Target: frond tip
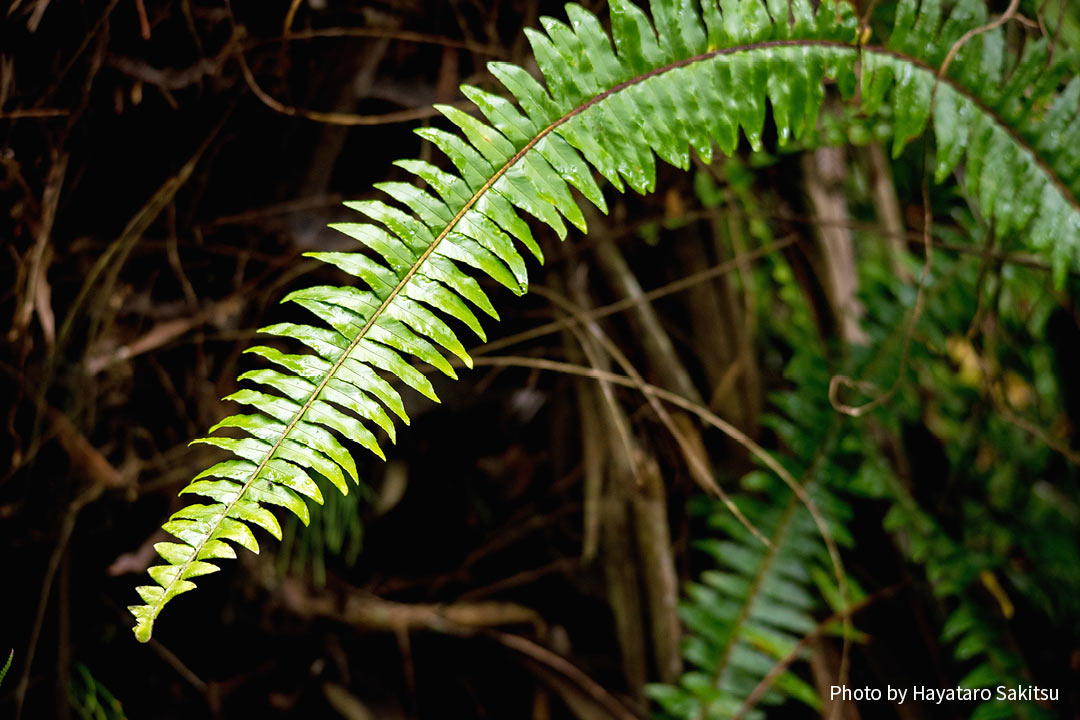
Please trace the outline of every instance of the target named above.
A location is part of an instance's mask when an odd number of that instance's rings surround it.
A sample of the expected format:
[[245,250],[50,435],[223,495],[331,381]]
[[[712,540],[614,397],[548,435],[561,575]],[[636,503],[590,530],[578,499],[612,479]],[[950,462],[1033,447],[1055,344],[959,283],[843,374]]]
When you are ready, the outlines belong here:
[[10,649],[8,657],[2,668],[0,668],[0,683],[1,685],[12,664],[14,656],[14,649]]
[[823,0],[816,9],[806,0],[705,0],[653,0],[652,18],[628,0],[611,0],[611,36],[591,13],[574,3],[566,7],[569,23],[542,17],[543,31],[526,32],[545,84],[514,64],[492,63],[488,67],[517,103],[472,87],[462,88],[483,119],[450,107],[438,108],[460,134],[432,128],[417,130],[444,153],[457,173],[415,159],[395,163],[425,187],[395,181],[378,185],[397,206],[375,200],[346,204],[371,221],[332,226],[359,243],[359,251],[310,253],[360,281],[361,288],[318,285],[285,297],[314,315],[319,324],[278,323],[262,331],[308,349],[297,355],[263,344],[248,351],[276,366],[243,373],[241,380],[254,384],[226,398],[254,411],[227,418],[212,429],[243,435],[200,438],[237,456],[199,475],[184,491],[211,499],[176,512],[163,527],[180,541],[156,546],[165,563],[149,569],[156,584],[137,588],[145,604],[132,607],[138,639],[148,640],[155,618],[170,599],[195,587],[192,579],[218,569],[211,561],[236,556],[230,542],[258,552],[251,524],[280,537],[279,521],[264,505],[284,507],[306,521],[305,498],[322,501],[317,481],[324,478],[344,493],[360,476],[345,439],[384,457],[377,433],[396,438],[392,415],[409,423],[395,380],[436,401],[435,389],[415,360],[456,378],[446,353],[472,364],[452,324],[460,324],[485,339],[476,311],[499,318],[477,278],[484,276],[520,296],[529,286],[521,245],[540,261],[544,258],[524,216],[531,216],[565,238],[566,223],[587,229],[575,192],[607,212],[597,176],[642,194],[656,189],[656,159],[688,169],[692,151],[708,162],[716,150],[731,155],[742,138],[759,150],[770,106],[781,145],[813,136],[829,82],[848,100],[859,97],[862,112],[892,118],[896,153],[931,122],[931,97],[939,181],[962,166],[964,190],[1000,233],[1013,235],[1051,259],[1059,282],[1080,257],[1080,169],[1072,150],[1080,145],[1080,123],[1075,114],[1080,82],[1057,94],[1067,63],[1059,58],[1048,70],[1045,44],[1033,43],[1017,63],[1008,58],[1000,31],[984,33],[965,45],[940,82],[935,71],[956,39],[986,19],[980,0],[961,0],[943,23],[938,2],[900,1],[894,34],[887,48],[859,45],[857,20],[848,2]]

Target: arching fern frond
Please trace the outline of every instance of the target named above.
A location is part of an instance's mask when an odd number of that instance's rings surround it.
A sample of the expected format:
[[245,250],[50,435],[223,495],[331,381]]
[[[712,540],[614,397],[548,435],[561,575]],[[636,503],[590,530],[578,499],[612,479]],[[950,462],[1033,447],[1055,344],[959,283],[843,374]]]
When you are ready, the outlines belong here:
[[279,521],[264,505],[278,505],[307,520],[305,498],[322,501],[314,476],[325,478],[344,493],[359,476],[342,438],[357,442],[382,458],[376,427],[394,439],[392,415],[409,422],[391,376],[436,401],[435,389],[410,361],[420,360],[455,378],[445,351],[471,363],[448,319],[457,320],[485,339],[475,310],[497,319],[496,311],[475,277],[481,273],[519,295],[527,290],[527,268],[515,240],[540,260],[543,256],[522,214],[538,219],[565,238],[567,221],[585,232],[585,220],[571,187],[603,211],[607,208],[594,171],[621,191],[627,185],[642,194],[655,189],[657,159],[688,169],[691,150],[709,161],[715,148],[733,154],[743,134],[753,148],[761,148],[767,109],[771,107],[781,144],[814,128],[830,81],[847,100],[855,97],[861,71],[860,105],[865,113],[893,113],[896,149],[923,132],[933,94],[939,176],[963,165],[964,188],[1002,234],[1025,231],[1030,246],[1052,257],[1059,276],[1078,259],[1080,216],[1075,198],[1080,182],[1076,80],[1056,96],[1061,70],[1045,69],[1046,52],[1033,42],[1015,64],[997,31],[979,36],[962,49],[934,96],[935,68],[956,39],[983,20],[978,0],[962,0],[943,23],[938,2],[901,1],[892,38],[885,48],[858,45],[858,24],[848,3],[825,0],[815,11],[808,0],[720,0],[654,0],[651,17],[627,0],[612,0],[610,39],[595,16],[577,5],[567,5],[569,24],[546,17],[528,37],[547,87],[518,66],[494,62],[488,67],[518,103],[472,88],[463,88],[485,121],[451,107],[439,108],[460,134],[430,128],[417,131],[447,155],[457,175],[416,159],[395,163],[426,185],[425,189],[402,183],[377,184],[398,206],[374,200],[347,204],[372,222],[334,226],[361,244],[359,253],[310,253],[362,281],[364,288],[320,286],[286,297],[318,318],[320,325],[281,323],[263,331],[308,346],[308,354],[290,354],[266,345],[250,349],[277,367],[241,375],[260,389],[245,388],[227,398],[255,412],[232,416],[211,429],[235,428],[247,437],[212,436],[198,440],[237,455],[203,472],[183,491],[209,499],[176,512],[163,527],[180,541],[157,544],[165,563],[149,570],[155,584],[137,588],[145,604],[132,607],[138,639],[149,640],[155,619],[170,599],[195,587],[192,579],[219,569],[211,560],[236,557],[230,542],[258,551],[252,523],[280,538]]

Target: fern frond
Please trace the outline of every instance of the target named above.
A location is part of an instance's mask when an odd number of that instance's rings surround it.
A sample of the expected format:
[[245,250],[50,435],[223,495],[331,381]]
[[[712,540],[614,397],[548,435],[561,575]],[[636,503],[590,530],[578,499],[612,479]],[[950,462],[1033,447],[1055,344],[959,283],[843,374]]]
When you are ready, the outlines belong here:
[[14,649],[10,649],[8,657],[2,668],[0,668],[0,684],[2,684],[4,679],[10,668],[13,660],[14,654]]
[[[771,492],[765,499],[744,497],[738,501],[740,508],[773,542],[769,549],[741,527],[728,522],[730,514],[725,508],[715,507],[709,522],[727,538],[703,540],[695,545],[717,563],[718,569],[704,571],[698,583],[689,584],[680,614],[688,632],[683,653],[688,665],[695,668],[681,677],[680,686],[650,686],[650,694],[672,718],[732,717],[773,666],[797,650],[800,638],[813,631],[818,623],[813,614],[819,602],[811,587],[810,567],[821,567],[823,547],[812,519],[789,493],[776,487],[776,498]],[[815,709],[821,709],[817,692],[793,672],[781,672],[762,701],[771,705],[793,697]]]
[[[764,546],[718,502],[708,501],[708,526],[715,536],[695,543],[719,568],[703,571],[699,582],[689,584],[680,614],[688,630],[683,655],[691,668],[676,685],[652,685],[648,692],[668,717],[695,720],[736,717],[758,686],[779,663],[800,652],[802,637],[818,631],[823,598],[834,612],[845,606],[831,580],[832,567],[820,532],[806,508],[783,482],[770,473],[755,470],[741,480],[746,492],[735,499],[740,508],[768,536],[772,546]],[[832,410],[826,404],[804,400],[822,397],[830,376],[822,357],[804,352],[789,362],[786,375],[795,383],[795,389],[772,396],[773,410],[764,419],[787,450],[783,460],[804,483],[838,542],[852,543],[845,526],[852,512],[828,487],[844,487],[848,480],[838,476],[858,473],[859,463],[841,462]],[[790,669],[777,674],[760,700],[761,705],[777,705],[793,698],[818,711],[822,703],[816,690]],[[762,711],[750,711],[745,718],[763,717]]]
[[476,278],[484,275],[519,295],[527,291],[527,268],[515,240],[541,261],[542,253],[522,215],[537,219],[565,238],[567,222],[585,232],[585,220],[571,187],[604,212],[607,207],[594,171],[617,188],[646,193],[656,188],[656,159],[688,169],[691,151],[710,161],[715,147],[730,156],[742,135],[759,150],[769,106],[782,144],[815,128],[828,81],[852,99],[862,70],[861,110],[893,114],[896,150],[925,129],[932,95],[941,178],[963,162],[964,188],[1003,234],[1025,230],[1031,246],[1052,258],[1059,277],[1076,262],[1080,240],[1080,213],[1075,199],[1080,183],[1076,80],[1060,97],[1055,95],[1061,70],[1039,71],[1047,55],[1035,43],[1014,68],[998,32],[980,36],[960,52],[935,96],[935,69],[954,39],[981,20],[978,1],[962,0],[942,25],[937,2],[901,2],[895,31],[887,47],[861,47],[856,20],[849,3],[824,0],[815,11],[808,0],[724,0],[697,5],[696,0],[654,0],[651,17],[627,0],[612,0],[610,38],[594,15],[577,5],[567,5],[568,23],[542,18],[543,31],[526,31],[546,87],[519,66],[493,62],[488,68],[515,98],[516,103],[475,88],[462,88],[485,120],[448,106],[439,108],[460,134],[430,128],[417,131],[449,157],[457,175],[416,159],[395,163],[427,187],[390,182],[377,186],[401,207],[378,201],[346,203],[372,222],[333,226],[362,245],[358,253],[309,253],[361,280],[365,289],[325,286],[299,291],[286,297],[318,318],[319,326],[281,323],[262,331],[306,345],[309,354],[288,354],[266,345],[250,349],[279,368],[255,370],[240,376],[262,389],[243,389],[227,398],[256,411],[228,418],[211,430],[234,428],[248,436],[200,438],[237,456],[200,474],[184,491],[210,499],[176,512],[164,527],[180,541],[156,546],[166,563],[149,570],[156,584],[137,588],[145,604],[132,607],[138,639],[149,640],[155,618],[172,598],[195,587],[193,578],[218,570],[212,560],[236,557],[230,542],[258,551],[251,524],[281,538],[279,521],[264,505],[282,506],[306,522],[306,499],[322,501],[315,478],[326,478],[342,492],[359,479],[355,463],[340,438],[355,441],[383,458],[375,427],[395,438],[391,414],[408,423],[403,403],[389,376],[437,401],[432,383],[410,363],[418,359],[456,378],[445,352],[472,364],[448,319],[455,319],[485,339],[475,311],[499,317]]

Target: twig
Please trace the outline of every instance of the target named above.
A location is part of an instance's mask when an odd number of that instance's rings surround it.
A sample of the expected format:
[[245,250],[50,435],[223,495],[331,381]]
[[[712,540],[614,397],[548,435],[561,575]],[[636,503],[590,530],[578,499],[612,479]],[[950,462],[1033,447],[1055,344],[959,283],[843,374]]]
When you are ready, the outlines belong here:
[[502,578],[485,586],[474,588],[463,593],[459,597],[459,601],[466,601],[488,596],[510,589],[530,584],[542,578],[552,574],[569,574],[581,568],[582,562],[580,558],[574,557],[563,557],[539,567],[518,572],[508,577]]
[[151,40],[151,29],[144,4],[144,0],[135,0],[135,1],[140,27],[141,38],[145,41]]
[[[27,26],[30,32],[35,33],[47,8],[50,4],[50,0],[37,0],[36,4],[28,21]],[[19,4],[17,2],[11,10]]]
[[581,557],[583,563],[589,563],[596,558],[600,547],[602,504],[606,466],[606,438],[600,423],[594,395],[586,385],[586,380],[577,381],[576,391],[582,447],[581,469],[583,490],[582,495],[582,546]]
[[[1003,14],[995,20],[979,27],[970,29],[953,44],[946,56],[937,74],[938,81],[945,76],[948,68],[955,56],[966,43],[976,36],[994,29],[1009,21],[1017,12],[1021,0],[1012,0]],[[934,89],[936,94],[937,81]],[[931,107],[934,102],[931,98]]]
[[[1057,25],[1054,32],[1049,51],[1049,58],[1052,60],[1059,43],[1062,30],[1065,23],[1066,0],[1060,0],[1058,7]],[[1042,14],[1039,13],[1040,22],[1042,22]]]
[[[801,638],[787,655],[772,667],[765,677],[759,682],[734,715],[732,720],[739,720],[754,708],[780,675],[797,659],[801,651],[808,643],[821,636],[830,625],[840,619],[844,613],[835,613],[820,622],[808,633]],[[879,600],[886,599],[900,590],[903,585],[895,585],[883,589],[847,609],[847,614],[854,614],[868,607]]]
[[37,118],[60,117],[69,115],[70,111],[66,109],[54,108],[29,108],[27,109],[18,109],[10,111],[0,111],[0,120],[12,120],[30,118]]
[[129,343],[120,346],[107,353],[88,355],[85,361],[86,372],[92,377],[115,363],[125,361],[167,345],[195,328],[207,323],[222,324],[220,320],[237,314],[244,308],[245,300],[242,295],[232,295],[192,315],[163,321],[155,324],[147,331]]
[[501,57],[506,53],[495,45],[485,45],[473,42],[413,31],[376,28],[342,28],[323,28],[291,31],[287,29],[280,38],[270,38],[253,40],[246,46],[251,47],[277,42],[297,40],[344,38],[383,38],[401,41],[435,45],[456,49],[466,50],[477,54],[495,57]]
[[203,223],[201,227],[205,229],[228,225],[256,223],[265,218],[313,209],[332,207],[339,205],[344,200],[344,196],[338,193],[311,196],[269,205],[229,215],[221,216]]
[[1042,428],[1016,414],[1006,406],[999,404],[998,409],[1002,419],[1028,433],[1061,455],[1069,462],[1075,465],[1080,465],[1080,454],[1073,450],[1063,443],[1053,438]]
[[1062,456],[1069,462],[1075,465],[1080,465],[1080,453],[1073,450],[1066,444],[1054,438],[1044,429],[1016,413],[1011,404],[1007,395],[1003,390],[1000,382],[994,382],[991,363],[980,353],[976,351],[975,356],[986,391],[991,401],[1003,420],[1029,434]]
[[879,0],[870,0],[859,22],[859,26],[865,30],[869,28],[869,23],[872,17],[873,12],[878,4]]
[[132,478],[127,478],[106,459],[71,422],[65,414],[51,408],[47,411],[58,441],[70,458],[72,467],[82,471],[93,486],[100,486],[101,490],[133,489],[134,485]]
[[[430,106],[421,107],[381,114],[369,115],[317,111],[285,105],[270,95],[257,83],[242,51],[238,49],[235,55],[240,65],[245,81],[254,94],[268,107],[281,114],[334,125],[351,126],[371,126],[412,121],[440,115],[440,111]],[[472,107],[471,103],[459,102],[450,105],[465,109]]]
[[[68,159],[66,153],[54,158],[48,172],[41,204],[41,211],[34,245],[28,255],[27,264],[26,284],[8,336],[10,342],[28,331],[33,314],[37,312],[47,346],[51,347],[55,340],[55,319],[48,298],[47,266],[49,245],[61,189],[63,185]],[[26,336],[24,346],[27,350],[31,339]]]
[[[608,235],[606,228],[596,212],[590,212],[588,222],[594,233],[600,232],[600,242],[593,247],[598,264],[613,289],[632,303],[629,319],[642,346],[651,370],[663,385],[690,399],[699,400],[700,394],[690,377],[689,373],[677,356],[670,336],[652,304],[643,298],[644,293],[638,279]],[[594,325],[592,332],[596,334],[599,327]]]
[[546,634],[546,624],[541,615],[534,610],[516,603],[499,601],[484,601],[440,603],[405,603],[386,600],[346,586],[343,601],[335,593],[310,594],[298,580],[285,579],[278,589],[278,594],[287,610],[302,618],[325,617],[365,630],[396,633],[403,630],[422,630],[468,637],[485,628],[510,625],[529,625],[539,634]]
[[207,682],[203,680],[197,675],[170,650],[159,642],[156,638],[152,638],[149,644],[150,648],[167,664],[180,676],[186,680],[195,689],[205,696],[209,696],[209,691],[210,687]]
[[283,36],[287,38],[290,36],[293,23],[296,15],[303,0],[291,0],[288,10],[283,21]]
[[534,506],[527,505],[508,519],[501,528],[491,533],[491,539],[469,553],[454,571],[440,576],[384,582],[375,585],[376,591],[383,594],[401,592],[421,585],[431,592],[437,592],[451,582],[464,580],[468,575],[468,571],[481,560],[521,540],[534,532],[548,527],[565,516],[579,511],[581,507],[568,503],[547,514],[540,514]]
[[201,82],[204,77],[216,75],[221,69],[229,55],[234,52],[228,43],[224,50],[214,58],[202,58],[189,67],[181,69],[167,68],[156,68],[143,61],[123,56],[109,55],[106,60],[107,64],[122,73],[165,90],[179,90]]
[[521,636],[498,632],[488,632],[487,634],[500,644],[521,654],[544,666],[553,670],[572,682],[603,707],[617,720],[641,720],[605,689],[573,664],[561,656]]
[[[626,467],[633,476],[636,484],[640,486],[643,482],[637,462],[637,451],[636,444],[632,436],[629,421],[625,414],[621,411],[610,384],[601,381],[600,385],[604,403],[608,410],[608,415],[614,428],[624,452]],[[601,370],[606,366],[593,345],[580,331],[574,324],[567,328],[576,338],[590,365],[595,369]],[[544,297],[544,289],[533,288],[533,291]]]

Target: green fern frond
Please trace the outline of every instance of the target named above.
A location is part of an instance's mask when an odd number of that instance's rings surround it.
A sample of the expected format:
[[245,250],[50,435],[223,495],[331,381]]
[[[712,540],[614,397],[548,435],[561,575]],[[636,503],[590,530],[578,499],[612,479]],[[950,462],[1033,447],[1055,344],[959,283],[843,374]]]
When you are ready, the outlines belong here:
[[[832,567],[819,530],[809,513],[784,483],[770,473],[755,470],[741,480],[746,492],[735,500],[753,524],[767,534],[772,547],[764,546],[718,502],[708,501],[708,525],[717,536],[695,543],[719,568],[703,571],[699,582],[690,584],[680,612],[688,631],[683,654],[690,668],[676,685],[652,685],[648,692],[668,717],[698,720],[735,717],[758,686],[779,663],[800,652],[802,638],[819,630],[822,600],[835,612],[844,606],[831,580]],[[827,487],[844,487],[849,480],[838,476],[857,474],[860,464],[846,461],[833,432],[835,416],[826,403],[806,402],[806,398],[824,398],[830,375],[822,357],[804,351],[789,362],[786,373],[796,386],[789,391],[772,395],[773,410],[762,421],[775,431],[786,451],[782,460],[804,483],[838,542],[849,545],[852,541],[845,527],[852,510]],[[790,669],[777,674],[760,700],[760,705],[777,705],[793,698],[818,711],[822,703],[815,689]],[[762,711],[750,711],[745,718],[763,717]],[[849,595],[848,604],[859,598]]]
[[13,660],[14,654],[14,649],[11,649],[8,657],[5,663],[1,669],[0,667],[0,683],[1,685],[11,666]]
[[[695,668],[681,677],[680,686],[650,686],[650,695],[674,718],[732,717],[772,667],[798,649],[799,639],[817,626],[814,612],[819,605],[808,568],[821,565],[823,547],[812,519],[793,497],[783,498],[784,490],[777,488],[777,497],[738,499],[740,508],[773,544],[769,549],[740,526],[731,525],[727,508],[715,507],[709,522],[727,538],[704,540],[695,545],[717,563],[718,569],[703,572],[698,583],[689,584],[680,614],[688,633],[683,652],[688,665]],[[793,672],[781,672],[761,702],[773,705],[793,697],[815,709],[821,709],[816,691]]]
[[963,164],[964,187],[1001,233],[1026,232],[1030,246],[1051,257],[1059,277],[1076,263],[1080,237],[1080,163],[1074,162],[1080,123],[1076,118],[1077,80],[1055,96],[1062,70],[1044,69],[1046,54],[1036,43],[1014,64],[998,32],[980,36],[961,51],[935,95],[935,69],[956,37],[980,22],[979,2],[962,0],[942,24],[937,2],[901,2],[888,47],[860,47],[856,20],[849,3],[826,0],[815,10],[809,0],[724,0],[699,4],[694,0],[654,0],[651,17],[627,0],[612,0],[610,38],[594,15],[573,3],[566,8],[569,24],[544,17],[543,30],[526,32],[547,87],[518,66],[494,62],[488,67],[518,103],[469,87],[463,89],[485,120],[448,106],[439,108],[460,135],[432,128],[417,131],[450,158],[457,175],[415,159],[395,163],[424,183],[426,190],[399,182],[377,185],[401,207],[378,201],[346,203],[372,222],[334,226],[360,243],[361,252],[309,253],[361,280],[364,288],[320,286],[286,297],[315,316],[321,325],[280,323],[262,331],[306,345],[309,354],[289,354],[265,345],[249,350],[278,367],[241,375],[260,389],[245,388],[226,398],[256,411],[228,418],[211,429],[232,428],[248,436],[200,438],[237,456],[202,473],[184,491],[211,500],[179,510],[163,527],[180,541],[157,544],[165,563],[149,569],[155,584],[137,588],[145,604],[132,607],[138,639],[149,640],[154,621],[170,599],[195,587],[194,578],[218,570],[212,560],[236,557],[230,542],[258,552],[251,524],[281,538],[278,520],[264,505],[282,506],[306,522],[306,499],[322,501],[315,478],[326,478],[343,493],[359,479],[355,463],[341,439],[351,439],[383,458],[375,427],[395,439],[391,414],[408,423],[400,395],[387,378],[394,378],[436,401],[433,385],[410,362],[420,360],[455,378],[447,352],[472,365],[448,319],[458,320],[484,340],[476,310],[497,320],[497,313],[476,278],[483,274],[519,295],[527,290],[527,267],[515,240],[541,261],[543,256],[522,214],[540,220],[564,239],[567,221],[584,232],[585,220],[571,187],[604,212],[606,204],[594,171],[621,191],[627,186],[642,194],[656,189],[656,159],[688,169],[692,150],[708,162],[714,150],[734,154],[742,134],[754,149],[761,149],[767,107],[771,107],[781,145],[816,128],[828,81],[847,99],[855,97],[861,67],[861,110],[892,113],[897,150],[925,129],[932,95],[940,177]]

